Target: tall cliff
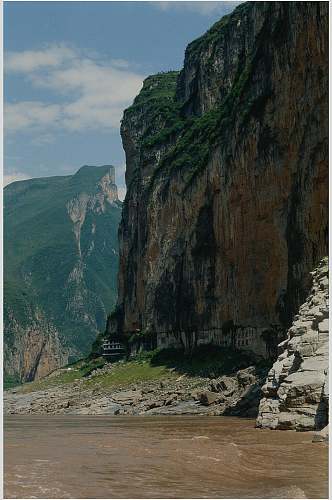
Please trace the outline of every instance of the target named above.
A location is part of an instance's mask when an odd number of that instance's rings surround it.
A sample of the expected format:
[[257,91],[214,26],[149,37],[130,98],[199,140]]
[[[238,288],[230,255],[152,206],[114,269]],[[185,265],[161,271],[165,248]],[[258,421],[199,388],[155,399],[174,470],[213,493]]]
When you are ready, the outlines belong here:
[[120,261],[118,306],[109,323],[109,331],[136,332],[152,335],[160,346],[215,342],[253,350],[264,356],[275,355],[277,345],[309,288],[308,274],[327,252],[328,146],[328,4],[324,2],[247,2],[218,22],[205,34],[186,48],[183,71],[158,74],[146,79],[141,92],[124,114],[121,131],[126,157],[127,192],[120,227]]
[[114,166],[94,167],[84,166],[75,175],[27,180],[10,184],[4,191],[4,359],[5,381],[9,382],[31,380],[47,374],[70,360],[81,357],[88,352],[97,332],[103,328],[107,313],[116,303],[116,277],[118,266],[118,245],[117,234],[122,205],[118,199]]

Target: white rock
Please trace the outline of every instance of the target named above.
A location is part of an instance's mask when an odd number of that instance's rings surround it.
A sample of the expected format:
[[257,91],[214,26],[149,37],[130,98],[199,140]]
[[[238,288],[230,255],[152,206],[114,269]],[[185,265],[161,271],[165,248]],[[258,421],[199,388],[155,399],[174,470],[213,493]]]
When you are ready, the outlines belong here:
[[315,429],[317,423],[322,426],[327,420],[326,410],[328,405],[328,319],[328,301],[327,260],[325,259],[313,274],[313,289],[305,302],[300,308],[288,333],[288,338],[278,346],[278,359],[274,364],[268,375],[263,391],[265,398],[261,402],[257,422],[258,427],[303,430]]
[[329,332],[329,321],[328,319],[324,319],[323,321],[319,323],[318,328],[319,332]]

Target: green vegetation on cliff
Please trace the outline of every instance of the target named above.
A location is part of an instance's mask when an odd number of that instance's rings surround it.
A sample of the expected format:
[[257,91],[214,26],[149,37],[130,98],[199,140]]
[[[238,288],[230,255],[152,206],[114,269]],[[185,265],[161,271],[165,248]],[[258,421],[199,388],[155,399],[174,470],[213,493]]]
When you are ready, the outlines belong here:
[[180,131],[184,123],[179,116],[180,104],[175,98],[177,81],[179,72],[175,71],[170,71],[150,76],[144,81],[142,90],[135,99],[132,105],[125,112],[126,119],[130,119],[131,116],[143,113],[147,124],[141,142],[141,147],[145,147],[150,148],[156,145],[164,142],[173,134]]
[[[186,113],[187,103],[183,99],[181,83],[182,72],[167,72],[149,76],[145,81],[140,94],[136,97],[132,106],[125,111],[125,120],[138,112],[149,125],[145,130],[140,143],[142,165],[144,165],[144,156],[150,161],[150,153],[156,148],[163,148],[164,153],[155,169],[151,180],[150,189],[152,189],[155,181],[161,173],[170,176],[180,169],[187,189],[199,172],[205,168],[216,146],[221,144],[227,139],[229,131],[237,120],[241,127],[245,128],[251,116],[256,117],[264,112],[265,106],[272,94],[263,83],[260,95],[251,94],[247,92],[253,73],[256,68],[256,59],[262,56],[261,42],[265,43],[272,34],[267,32],[264,23],[252,51],[246,55],[245,63],[240,56],[233,83],[222,99],[204,113]],[[224,17],[216,23],[201,37],[189,44],[186,50],[186,61],[204,60],[205,79],[209,79],[208,70],[214,59],[216,47],[223,39],[229,37],[250,7],[247,3],[238,6],[232,14]],[[272,141],[274,137],[267,137],[267,141]],[[223,147],[227,148],[227,140]]]
[[196,39],[189,44],[186,49],[186,55],[194,58],[198,56],[200,52],[208,48],[212,44],[219,43],[222,38],[228,34],[226,29],[233,29],[233,23],[238,21],[242,19],[245,14],[251,7],[250,2],[246,2],[236,7],[236,8],[232,13],[224,16],[218,21],[205,33],[200,37]]
[[179,71],[170,71],[168,72],[163,72],[147,77],[144,81],[143,87],[140,93],[136,97],[131,107],[125,112],[132,113],[143,107],[145,112],[147,106],[149,106],[152,112],[155,113],[169,108],[174,100],[175,94],[175,88]]

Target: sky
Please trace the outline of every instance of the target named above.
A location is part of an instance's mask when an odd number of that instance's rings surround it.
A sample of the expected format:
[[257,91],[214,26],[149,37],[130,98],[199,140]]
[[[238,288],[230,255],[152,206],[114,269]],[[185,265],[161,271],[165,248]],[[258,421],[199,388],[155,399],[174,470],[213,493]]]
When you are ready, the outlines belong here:
[[202,34],[221,17],[233,10],[239,2],[193,2],[189,1],[173,2],[92,1],[66,2],[4,2],[4,184],[29,178],[73,174],[83,165],[98,165],[111,164],[116,167],[116,180],[121,200],[125,193],[125,158],[119,131],[123,110],[130,105],[142,86],[143,79],[156,72],[181,69],[186,45]]

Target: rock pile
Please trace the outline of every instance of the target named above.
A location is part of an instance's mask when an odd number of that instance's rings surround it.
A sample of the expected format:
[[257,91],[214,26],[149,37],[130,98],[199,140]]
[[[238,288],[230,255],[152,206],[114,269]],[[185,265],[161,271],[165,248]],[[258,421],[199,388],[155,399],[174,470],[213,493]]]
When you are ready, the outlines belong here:
[[[113,390],[96,386],[89,388],[82,380],[78,380],[73,383],[34,392],[23,394],[17,389],[6,391],[4,399],[5,414],[54,414],[125,415],[191,414],[214,415],[234,415],[249,417],[256,417],[261,396],[261,385],[265,382],[266,370],[257,370],[253,365],[230,375],[226,375],[213,379],[206,377],[194,377],[183,374],[176,378],[171,375],[160,380],[133,383],[125,387],[118,387]],[[108,373],[112,371],[113,367],[109,365],[103,368],[103,373]],[[100,371],[96,371],[86,378],[92,379]]]
[[328,261],[326,257],[320,263],[316,270],[312,272],[313,283],[310,294],[306,301],[300,308],[288,333],[288,338],[279,345],[280,354],[269,373],[265,384],[262,388],[264,396],[260,403],[257,427],[276,429],[295,429],[300,431],[321,429],[327,425],[328,421],[328,295]]

